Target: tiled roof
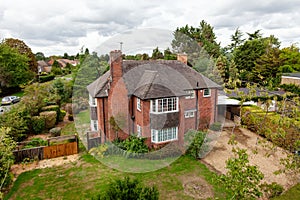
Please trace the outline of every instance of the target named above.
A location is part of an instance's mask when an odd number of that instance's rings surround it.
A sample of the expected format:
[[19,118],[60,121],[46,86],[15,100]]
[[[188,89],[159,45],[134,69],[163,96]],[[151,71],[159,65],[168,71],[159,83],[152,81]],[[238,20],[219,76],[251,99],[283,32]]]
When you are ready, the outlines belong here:
[[[267,94],[269,96],[281,96],[286,93],[283,91],[272,91],[256,88],[255,90],[255,94],[253,94],[257,97],[261,97],[266,95]],[[238,97],[236,98],[240,97],[239,93],[240,91],[243,95],[244,94],[248,95],[250,91],[249,88],[240,88],[239,87],[238,92],[232,91],[231,92],[226,94],[227,96],[232,97]]]
[[[181,62],[172,60],[132,61],[134,60],[123,60],[123,78],[129,95],[134,95],[142,99],[146,99],[159,98],[173,96],[181,96],[186,95],[185,90],[193,89],[214,88],[222,88],[219,85],[207,78],[190,67]],[[108,95],[103,90],[107,89],[105,87],[111,71],[109,71],[94,82],[88,86],[88,90],[91,95],[95,97],[103,97]]]

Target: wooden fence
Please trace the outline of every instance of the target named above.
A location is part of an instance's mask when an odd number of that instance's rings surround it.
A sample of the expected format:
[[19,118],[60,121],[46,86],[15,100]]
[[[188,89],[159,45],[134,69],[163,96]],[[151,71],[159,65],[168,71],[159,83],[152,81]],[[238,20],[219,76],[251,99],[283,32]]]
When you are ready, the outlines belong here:
[[31,160],[33,159],[36,160],[40,160],[53,158],[70,155],[76,154],[79,152],[78,143],[78,137],[75,135],[70,135],[66,136],[62,136],[50,138],[48,140],[48,146],[43,146],[25,149],[17,150],[13,151],[13,153],[15,157],[15,162],[18,163],[22,162],[27,158]]
[[88,150],[90,150],[92,148],[97,147],[101,144],[101,140],[100,133],[96,131],[89,131],[91,132],[87,132],[87,142]]

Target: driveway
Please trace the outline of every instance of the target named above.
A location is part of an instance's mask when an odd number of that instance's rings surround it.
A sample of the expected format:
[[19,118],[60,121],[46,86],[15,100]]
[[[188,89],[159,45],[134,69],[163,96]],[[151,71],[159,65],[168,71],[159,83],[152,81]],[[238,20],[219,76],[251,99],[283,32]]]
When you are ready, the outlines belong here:
[[[261,137],[247,129],[238,127],[234,129],[235,140],[237,141],[237,146],[240,148],[246,149],[249,156],[249,160],[251,165],[255,165],[259,167],[260,171],[264,174],[264,181],[268,183],[276,182],[281,185],[286,189],[289,188],[299,182],[299,175],[297,176],[289,174],[282,174],[276,175],[272,173],[284,167],[280,163],[280,159],[286,157],[286,154],[284,150],[278,147],[270,151],[270,146],[272,146],[272,143],[266,141]],[[232,150],[232,146],[228,144],[228,142],[232,133],[232,128],[228,128],[223,130],[215,139],[213,149],[201,160],[206,164],[212,169],[220,173],[226,173],[225,165],[226,167],[225,161],[229,158],[233,156]],[[261,141],[265,141],[263,145]],[[257,154],[253,153],[257,151]]]

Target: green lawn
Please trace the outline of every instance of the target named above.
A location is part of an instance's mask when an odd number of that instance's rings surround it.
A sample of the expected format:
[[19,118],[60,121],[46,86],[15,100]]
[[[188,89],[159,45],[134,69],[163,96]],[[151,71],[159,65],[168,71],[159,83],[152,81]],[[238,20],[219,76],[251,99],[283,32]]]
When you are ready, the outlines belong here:
[[160,193],[160,199],[194,199],[184,192],[183,181],[192,180],[203,177],[211,186],[214,193],[214,197],[220,199],[225,199],[225,194],[223,189],[217,184],[213,182],[214,173],[208,170],[204,165],[190,157],[185,156],[181,157],[169,166],[156,171],[145,173],[125,173],[109,168],[102,164],[91,156],[87,154],[83,154],[79,161],[74,162],[67,165],[50,168],[35,170],[23,173],[18,177],[11,190],[4,199],[70,199],[74,200],[79,199],[91,199],[91,197],[103,192],[113,180],[126,176],[135,177],[141,180],[146,185],[150,186],[155,185],[158,189]]
[[294,186],[290,189],[280,196],[274,198],[271,200],[293,200],[300,199],[300,183],[298,183],[298,184]]

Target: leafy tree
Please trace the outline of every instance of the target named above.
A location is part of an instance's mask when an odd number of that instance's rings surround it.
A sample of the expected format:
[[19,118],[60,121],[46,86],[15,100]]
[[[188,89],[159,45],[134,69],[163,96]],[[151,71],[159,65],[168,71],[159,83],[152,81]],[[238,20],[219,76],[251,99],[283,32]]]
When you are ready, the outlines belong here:
[[231,39],[232,43],[225,49],[227,49],[231,52],[233,51],[242,44],[244,44],[242,43],[246,40],[242,38],[243,36],[243,34],[239,29],[238,27],[233,35],[231,35]]
[[0,92],[8,88],[12,88],[19,87],[28,83],[34,76],[34,74],[29,70],[28,63],[28,58],[25,56],[20,54],[17,50],[13,49],[7,45],[2,43],[1,45],[0,43]]
[[158,48],[157,46],[154,50],[153,48],[152,57],[151,58],[155,60],[158,59],[163,59],[164,58],[163,54]]
[[8,186],[8,185],[12,180],[12,176],[10,172],[10,169],[14,161],[14,159],[12,151],[15,149],[16,145],[16,144],[8,134],[11,130],[8,128],[4,127],[0,127],[0,199],[4,198],[3,197],[3,193],[1,192],[4,187]]
[[234,158],[229,158],[226,162],[226,169],[228,170],[225,175],[221,175],[218,179],[225,187],[228,192],[231,196],[231,199],[255,199],[261,196],[262,192],[260,187],[260,183],[264,176],[263,175],[256,166],[253,166],[249,164],[248,154],[246,153],[246,149],[233,148]]
[[46,59],[44,54],[41,52],[37,52],[35,55],[35,57],[37,61],[44,60]]
[[55,60],[51,68],[51,73],[53,73],[55,75],[61,75],[62,74],[62,70],[58,62],[58,61]]
[[283,60],[283,61],[282,65],[288,67],[286,68],[291,68],[293,69],[286,72],[300,71],[300,54],[299,47],[298,47],[294,44],[289,47],[288,47],[281,49],[279,57]]
[[164,50],[164,60],[176,60],[177,59],[177,55],[171,52],[171,50],[169,48],[168,46],[168,48]]
[[[216,37],[213,31],[213,27],[209,24],[203,20],[199,23],[199,27],[194,28],[194,27],[186,25],[185,27],[177,28],[174,33],[174,39],[172,42],[172,47],[175,51],[176,52],[181,53],[185,53],[189,54],[193,52],[198,52],[199,48],[204,48],[210,56],[214,57],[215,58],[219,57],[221,52],[220,49],[220,44],[216,42]],[[187,49],[191,49],[188,52]],[[193,42],[195,41],[196,43]],[[197,45],[199,46],[198,48]]]
[[139,180],[135,179],[131,180],[127,175],[124,179],[125,180],[118,179],[109,185],[108,189],[106,190],[104,194],[100,194],[95,198],[92,199],[97,200],[130,200],[158,200],[159,198],[159,193],[156,187],[149,187],[143,186]]
[[30,70],[36,74],[38,73],[38,67],[36,59],[34,54],[32,53],[31,48],[26,45],[22,40],[12,38],[8,38],[4,40],[3,43],[6,44],[12,48],[15,49],[21,54],[27,57],[28,57],[28,65]]

